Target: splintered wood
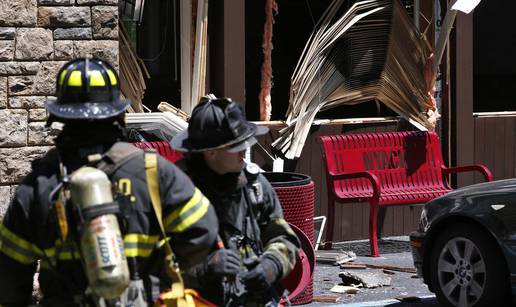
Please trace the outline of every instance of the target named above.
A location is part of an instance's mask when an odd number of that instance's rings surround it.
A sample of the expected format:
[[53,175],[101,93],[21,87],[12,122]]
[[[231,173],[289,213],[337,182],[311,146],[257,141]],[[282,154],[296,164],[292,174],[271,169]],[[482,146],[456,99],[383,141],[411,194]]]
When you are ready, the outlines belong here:
[[151,78],[144,64],[137,56],[129,40],[124,26],[122,22],[119,23],[120,35],[120,82],[121,94],[127,99],[131,101],[131,106],[129,110],[131,112],[143,112],[143,106],[142,102],[146,87],[144,78]]
[[291,79],[290,99],[287,114],[287,127],[280,131],[280,137],[272,144],[289,159],[299,158],[311,126],[318,112],[344,105],[351,105],[374,100],[380,101],[399,114],[407,118],[422,130],[434,128],[427,113],[429,109],[429,90],[424,73],[431,52],[430,47],[423,35],[419,32],[404,9],[398,1],[386,0],[369,0],[356,2],[348,11],[342,14],[349,1],[335,0],[330,5],[319,21],[307,43]]

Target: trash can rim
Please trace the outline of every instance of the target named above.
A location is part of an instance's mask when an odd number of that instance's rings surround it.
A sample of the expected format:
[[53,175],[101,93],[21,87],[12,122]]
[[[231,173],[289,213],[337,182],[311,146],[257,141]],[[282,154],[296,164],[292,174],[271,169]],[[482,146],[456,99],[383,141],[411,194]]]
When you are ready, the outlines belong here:
[[305,174],[292,172],[262,172],[262,173],[274,188],[275,187],[299,186],[310,184],[311,180],[310,176]]

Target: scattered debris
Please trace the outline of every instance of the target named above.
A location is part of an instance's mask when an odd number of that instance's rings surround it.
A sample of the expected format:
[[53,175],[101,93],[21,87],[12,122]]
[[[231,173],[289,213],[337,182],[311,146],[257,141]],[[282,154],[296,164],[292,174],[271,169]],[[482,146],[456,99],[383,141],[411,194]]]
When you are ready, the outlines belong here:
[[415,273],[418,271],[414,268],[406,267],[401,267],[385,265],[369,264],[362,264],[364,265],[368,268],[379,269],[383,269],[391,271],[403,272],[408,273]]
[[348,263],[346,263],[340,264],[340,268],[343,269],[366,269],[367,267],[366,265],[362,264],[358,264],[350,262]]
[[383,273],[390,275],[394,275],[397,274],[393,271],[385,269],[383,269]]
[[178,116],[183,119],[183,120],[188,121],[190,116],[185,112],[178,108],[177,108],[170,104],[166,102],[161,102],[158,106],[158,110],[162,111],[163,112],[170,112]]
[[126,29],[121,21],[119,24],[120,44],[119,53],[120,61],[119,59],[120,67],[120,84],[122,96],[131,101],[130,112],[144,112],[142,101],[146,89],[145,78],[150,78],[150,75],[145,66],[142,60],[138,57],[136,52],[130,41]]
[[391,285],[391,278],[386,276],[382,274],[378,274],[377,272],[364,272],[360,271],[350,272],[344,271],[339,273],[339,277],[341,277],[344,285],[356,285],[361,283],[364,288],[374,288],[383,286],[387,286]]
[[321,250],[317,250],[316,253],[316,261],[322,263],[327,263],[335,265],[337,265],[348,262],[356,260],[356,255],[354,252],[350,251],[335,251]]
[[425,68],[433,69],[427,60],[431,54],[431,48],[425,36],[420,33],[399,1],[382,0],[358,1],[349,7],[349,1],[334,0],[319,20],[306,44],[292,77],[286,123],[288,127],[280,131],[280,136],[272,144],[289,159],[299,158],[313,122],[319,112],[342,106],[349,106],[368,101],[379,101],[397,113],[409,119],[414,125],[423,130],[435,128],[435,107],[429,93],[430,87],[425,78]]
[[361,290],[357,288],[357,287],[341,285],[336,285],[329,290],[332,292],[338,293],[355,294],[357,293]]
[[337,303],[341,298],[341,296],[333,295],[314,295],[313,297],[313,301],[316,302]]
[[402,302],[420,302],[421,300],[422,299],[416,296],[398,296],[394,298],[399,301]]

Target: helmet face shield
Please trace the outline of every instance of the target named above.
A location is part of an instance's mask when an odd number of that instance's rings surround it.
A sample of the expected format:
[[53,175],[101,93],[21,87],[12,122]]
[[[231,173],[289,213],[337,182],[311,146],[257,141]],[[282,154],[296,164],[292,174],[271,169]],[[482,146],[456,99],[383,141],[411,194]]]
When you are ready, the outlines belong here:
[[254,124],[247,121],[244,116],[240,106],[236,103],[226,98],[203,101],[194,108],[187,131],[184,131],[175,136],[171,143],[172,148],[185,152],[201,152],[214,149],[227,148],[227,152],[239,152],[255,144],[257,140],[252,136],[265,134],[269,130],[264,127],[258,127]]
[[126,111],[129,106],[129,102],[120,100],[120,90],[119,79],[115,70],[110,64],[102,60],[93,58],[95,59],[77,59],[67,63],[61,69],[57,76],[57,100],[47,102],[46,108],[54,120],[65,119],[77,120],[88,119],[102,119],[115,118]]

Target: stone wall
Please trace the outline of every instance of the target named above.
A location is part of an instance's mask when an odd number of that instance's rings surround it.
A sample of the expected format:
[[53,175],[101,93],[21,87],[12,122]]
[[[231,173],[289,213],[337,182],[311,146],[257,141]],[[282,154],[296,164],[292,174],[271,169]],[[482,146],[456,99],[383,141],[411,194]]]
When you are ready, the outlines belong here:
[[118,0],[0,0],[0,7],[0,194],[0,218],[4,215],[7,205],[17,186],[29,171],[31,161],[47,152],[52,146],[55,133],[45,126],[46,114],[44,107],[46,99],[54,99],[56,74],[61,66],[69,60],[79,57],[95,56],[107,60],[118,67]]

